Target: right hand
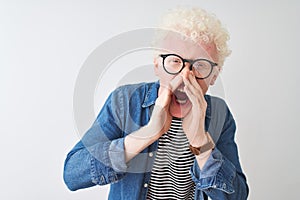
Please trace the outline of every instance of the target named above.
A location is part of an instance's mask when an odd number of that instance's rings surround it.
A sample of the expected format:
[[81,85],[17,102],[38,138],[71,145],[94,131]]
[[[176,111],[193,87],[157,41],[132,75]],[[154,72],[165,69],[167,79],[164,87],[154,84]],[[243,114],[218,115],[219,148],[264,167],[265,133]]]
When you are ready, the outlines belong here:
[[181,75],[178,75],[172,79],[168,85],[160,85],[160,89],[158,97],[156,100],[154,107],[148,126],[151,130],[154,135],[158,138],[162,135],[169,130],[172,118],[169,109],[172,96],[173,93],[182,82],[183,80]]
[[145,126],[138,130],[126,136],[124,143],[126,155],[126,162],[130,161],[134,157],[140,152],[155,141],[162,135],[167,132],[170,126],[172,118],[169,109],[173,91],[183,82],[182,77],[178,75],[172,79],[168,85],[160,85],[160,88],[158,97],[156,100],[152,114],[149,123]]

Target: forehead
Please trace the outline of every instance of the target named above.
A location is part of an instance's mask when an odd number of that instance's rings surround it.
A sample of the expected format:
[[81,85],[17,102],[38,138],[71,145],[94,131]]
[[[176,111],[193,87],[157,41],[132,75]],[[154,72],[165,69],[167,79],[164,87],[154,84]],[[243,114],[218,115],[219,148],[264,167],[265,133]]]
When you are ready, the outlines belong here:
[[210,44],[206,44],[199,42],[197,43],[190,39],[186,38],[184,38],[181,34],[170,32],[169,32],[160,43],[159,47],[163,52],[174,53],[179,55],[184,58],[190,59],[205,58],[211,60],[216,61],[216,55],[214,45]]

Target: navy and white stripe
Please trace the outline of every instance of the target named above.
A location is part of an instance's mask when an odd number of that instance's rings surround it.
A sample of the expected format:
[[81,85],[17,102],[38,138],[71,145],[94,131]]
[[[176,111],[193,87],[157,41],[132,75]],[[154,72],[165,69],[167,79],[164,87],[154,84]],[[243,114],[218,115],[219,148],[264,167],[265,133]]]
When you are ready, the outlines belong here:
[[147,199],[150,200],[159,200],[166,199],[170,200],[172,199],[176,200],[181,199],[189,200],[194,198],[194,194],[195,186],[192,180],[189,172],[192,165],[194,161],[194,156],[189,149],[189,143],[187,138],[182,128],[182,120],[178,118],[173,118],[171,124],[170,129],[159,139],[158,148],[152,171],[148,190]]

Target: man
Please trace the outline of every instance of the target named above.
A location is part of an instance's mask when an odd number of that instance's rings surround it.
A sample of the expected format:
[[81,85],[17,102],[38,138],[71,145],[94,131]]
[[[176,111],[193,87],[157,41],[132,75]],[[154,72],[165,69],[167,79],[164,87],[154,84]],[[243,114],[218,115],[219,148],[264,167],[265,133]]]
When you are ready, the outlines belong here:
[[156,36],[155,42],[157,50],[154,60],[154,70],[160,82],[128,85],[116,89],[108,98],[93,125],[68,155],[65,164],[64,179],[69,189],[75,190],[96,185],[111,184],[109,199],[204,199],[208,196],[212,199],[246,199],[248,195],[248,188],[245,177],[240,166],[237,148],[234,141],[235,129],[235,122],[226,104],[223,100],[206,94],[209,86],[213,85],[218,76],[226,56],[230,54],[226,43],[229,37],[226,31],[214,16],[201,9],[184,9],[180,8],[169,11],[163,18],[160,28],[166,30]]

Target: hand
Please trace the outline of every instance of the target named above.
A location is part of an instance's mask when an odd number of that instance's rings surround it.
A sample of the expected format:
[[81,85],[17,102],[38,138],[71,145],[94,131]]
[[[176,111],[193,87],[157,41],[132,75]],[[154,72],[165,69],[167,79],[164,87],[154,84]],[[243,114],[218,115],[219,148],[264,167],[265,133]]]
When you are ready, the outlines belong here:
[[160,85],[159,95],[156,100],[152,114],[148,124],[144,126],[136,131],[126,136],[124,141],[124,145],[126,161],[127,162],[129,161],[144,149],[155,141],[169,129],[171,123],[172,117],[169,111],[170,104],[173,91],[182,83],[182,77],[179,75],[173,78],[168,85]]
[[177,75],[169,84],[170,85],[162,85],[161,84],[158,98],[156,100],[154,108],[152,113],[151,118],[148,124],[149,127],[151,127],[151,131],[153,131],[153,134],[158,138],[166,132],[168,131],[171,123],[172,117],[169,111],[170,104],[172,96],[172,94],[177,87],[182,83],[182,77],[181,75]]
[[183,120],[183,124],[182,124],[184,132],[185,132],[189,141],[192,146],[197,146],[195,147],[201,146],[207,142],[206,139],[207,141],[205,134],[205,118],[207,106],[207,103],[204,97],[204,95],[200,86],[192,72],[190,72],[187,76],[183,76],[183,81],[185,85],[184,89],[192,105],[192,107],[190,111],[185,117]]

